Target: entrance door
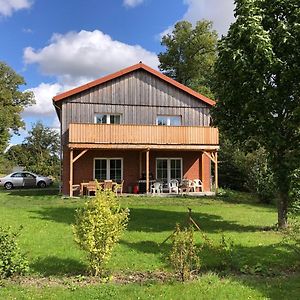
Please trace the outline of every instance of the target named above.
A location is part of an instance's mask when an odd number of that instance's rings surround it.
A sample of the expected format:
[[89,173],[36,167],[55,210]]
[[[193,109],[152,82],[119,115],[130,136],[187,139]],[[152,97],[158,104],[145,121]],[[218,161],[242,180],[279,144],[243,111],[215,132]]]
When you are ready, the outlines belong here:
[[168,184],[172,179],[176,179],[180,184],[180,182],[182,178],[182,158],[157,158],[156,161],[156,176],[157,180],[161,181],[166,184]]
[[36,186],[36,177],[29,173],[23,173],[24,179],[24,186],[27,187],[32,187]]

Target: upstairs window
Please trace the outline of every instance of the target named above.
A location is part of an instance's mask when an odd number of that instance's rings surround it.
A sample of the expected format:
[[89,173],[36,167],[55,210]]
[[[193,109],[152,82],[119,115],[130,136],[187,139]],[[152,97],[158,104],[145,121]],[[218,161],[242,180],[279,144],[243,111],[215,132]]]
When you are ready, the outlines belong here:
[[97,114],[95,117],[95,123],[100,124],[120,124],[121,122],[121,115],[119,114]]
[[180,126],[181,124],[181,116],[162,115],[158,115],[156,119],[156,124],[162,126]]

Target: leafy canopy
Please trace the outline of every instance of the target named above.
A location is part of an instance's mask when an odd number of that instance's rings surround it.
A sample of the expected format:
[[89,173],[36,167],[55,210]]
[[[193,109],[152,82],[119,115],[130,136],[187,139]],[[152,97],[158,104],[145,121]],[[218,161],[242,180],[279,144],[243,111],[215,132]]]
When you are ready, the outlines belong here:
[[5,155],[5,157],[9,160],[15,165],[23,166],[26,170],[45,175],[51,175],[57,178],[59,176],[60,162],[59,158],[60,140],[59,133],[51,128],[44,126],[41,122],[37,122],[32,128],[29,132],[23,143],[18,145],[13,146],[9,149]]
[[20,86],[25,84],[24,78],[19,75],[5,63],[0,61],[0,152],[4,151],[10,138],[10,131],[18,134],[18,129],[24,127],[24,123],[22,120],[20,115],[24,108],[34,103],[34,97],[32,92],[26,91],[23,92],[19,90]]
[[299,165],[300,135],[300,107],[299,103],[300,83],[300,9],[298,0],[236,0],[236,21],[230,28],[227,36],[223,37],[219,45],[219,57],[216,64],[217,90],[219,99],[214,112],[215,122],[226,135],[242,144],[250,140],[254,141],[265,148],[270,158],[272,168],[280,196],[279,215],[279,226],[282,218],[286,219],[288,194],[291,172]]
[[181,83],[195,90],[204,94],[209,97],[214,97],[211,89],[214,66],[216,58],[217,34],[212,28],[212,22],[205,20],[197,22],[195,27],[193,28],[192,24],[186,21],[178,22],[175,26],[172,34],[168,34],[163,37],[161,44],[166,47],[166,51],[158,54],[158,56],[160,63],[159,68],[163,73]]

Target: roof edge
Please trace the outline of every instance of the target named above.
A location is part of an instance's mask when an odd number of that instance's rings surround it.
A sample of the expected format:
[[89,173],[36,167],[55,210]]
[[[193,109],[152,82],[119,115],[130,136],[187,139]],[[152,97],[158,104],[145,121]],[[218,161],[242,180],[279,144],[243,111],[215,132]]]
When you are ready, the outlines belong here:
[[215,101],[201,94],[182,84],[152,68],[140,62],[140,63],[131,66],[123,69],[114,73],[110,74],[95,80],[83,85],[59,94],[53,97],[53,103],[60,102],[66,98],[84,91],[101,84],[122,76],[139,69],[142,69],[158,77],[172,85],[199,99],[200,100],[212,106],[213,106],[217,103]]

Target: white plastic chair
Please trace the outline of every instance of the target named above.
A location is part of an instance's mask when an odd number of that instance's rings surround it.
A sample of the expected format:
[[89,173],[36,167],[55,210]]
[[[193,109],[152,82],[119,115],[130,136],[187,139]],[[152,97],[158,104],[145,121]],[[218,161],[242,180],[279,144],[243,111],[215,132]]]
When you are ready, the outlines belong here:
[[178,180],[174,179],[172,179],[171,181],[170,179],[169,186],[169,193],[175,192],[177,195],[179,192],[179,187],[178,189],[179,184]]
[[160,182],[156,182],[152,184],[151,189],[151,193],[155,194],[156,193],[162,193],[162,184]]
[[196,193],[197,189],[198,188],[201,193],[203,190],[203,185],[201,180],[199,179],[194,179],[193,184],[194,182],[194,190]]

